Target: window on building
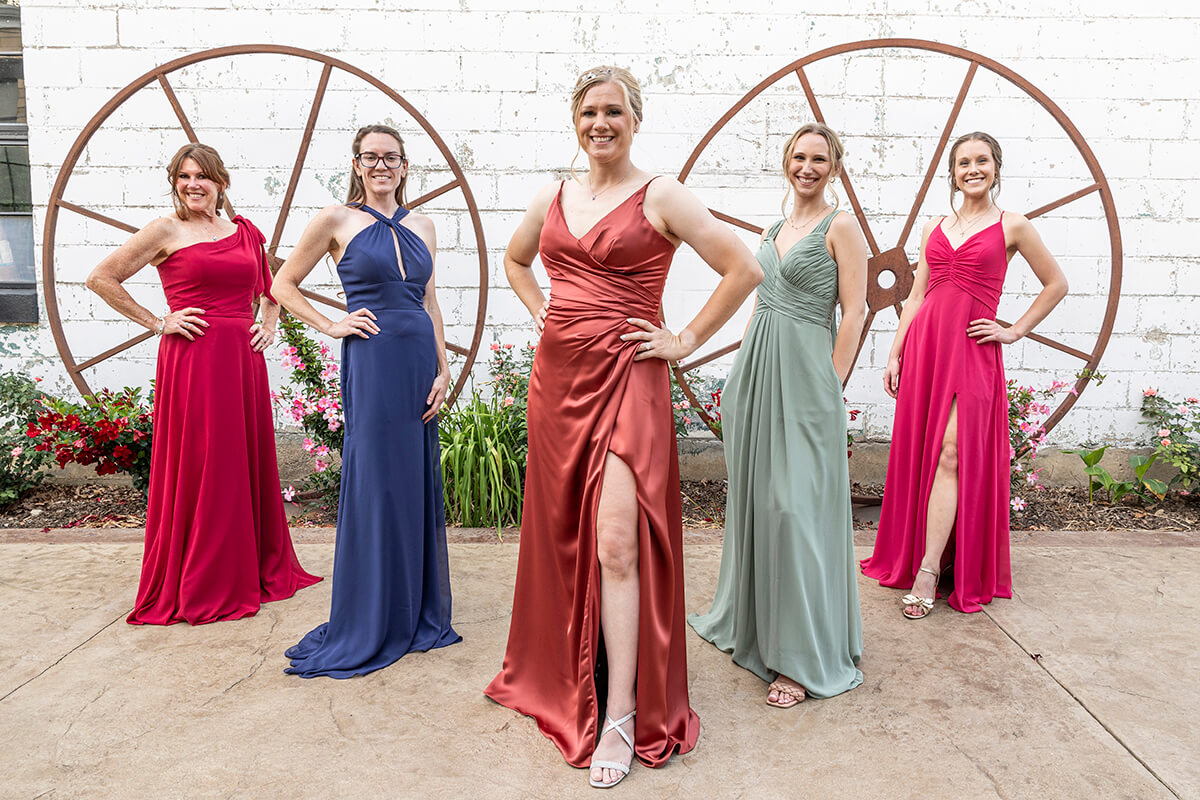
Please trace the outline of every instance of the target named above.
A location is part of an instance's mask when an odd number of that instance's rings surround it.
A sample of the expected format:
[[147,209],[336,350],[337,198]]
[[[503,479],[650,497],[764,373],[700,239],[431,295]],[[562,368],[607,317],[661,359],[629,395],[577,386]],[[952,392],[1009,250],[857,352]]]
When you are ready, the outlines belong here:
[[34,244],[27,126],[20,26],[20,7],[15,0],[1,0],[0,5],[0,322],[37,322],[36,280],[34,264]]

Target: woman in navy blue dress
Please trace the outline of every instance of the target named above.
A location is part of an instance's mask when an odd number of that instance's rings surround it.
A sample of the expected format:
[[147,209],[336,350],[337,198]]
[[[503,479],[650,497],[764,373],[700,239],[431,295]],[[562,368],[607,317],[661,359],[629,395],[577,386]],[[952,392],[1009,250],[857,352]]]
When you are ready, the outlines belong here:
[[[462,641],[452,628],[437,420],[449,383],[442,319],[434,291],[433,260],[436,244],[433,221],[402,207],[408,166],[400,134],[384,125],[360,128],[354,140],[351,185],[346,205],[326,207],[311,221],[272,285],[277,298],[291,313],[328,336],[342,339],[341,386],[345,428],[330,618],[286,652],[293,665],[285,671],[307,677],[349,678],[388,666],[409,652],[429,650]],[[299,292],[299,283],[327,253],[335,260],[350,314],[335,323],[316,310]]]

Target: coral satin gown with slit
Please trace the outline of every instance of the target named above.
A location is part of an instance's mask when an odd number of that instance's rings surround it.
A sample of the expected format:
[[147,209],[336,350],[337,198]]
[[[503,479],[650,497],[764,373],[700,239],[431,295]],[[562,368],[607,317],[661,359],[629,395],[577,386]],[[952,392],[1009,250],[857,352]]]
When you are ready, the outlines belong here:
[[1001,220],[966,239],[957,249],[951,246],[939,224],[926,240],[926,260],[931,271],[925,299],[913,320],[903,346],[900,380],[881,516],[873,555],[862,561],[863,573],[888,587],[911,588],[924,554],[928,503],[951,404],[957,398],[958,488],[957,518],[941,562],[943,572],[952,564],[953,590],[947,599],[950,606],[962,612],[978,611],[994,597],[1011,597],[1009,526],[1010,450],[1006,385],[1000,343],[979,344],[966,334],[970,320],[995,318],[1009,259]]
[[645,219],[645,185],[579,238],[570,233],[562,214],[561,191],[549,209],[540,240],[540,256],[551,280],[551,302],[531,375],[528,408],[529,453],[518,567],[510,632],[502,670],[485,691],[495,701],[532,717],[573,767],[589,764],[604,707],[603,647],[600,626],[600,574],[596,548],[596,517],[606,456],[610,451],[629,465],[636,478],[640,607],[636,687],[636,756],[646,766],[660,766],[674,751],[687,752],[696,744],[700,721],[689,705],[685,637],[681,514],[677,455],[667,364],[658,358],[634,362],[638,342],[618,338],[634,329],[626,318],[657,319],[663,287],[676,248]]

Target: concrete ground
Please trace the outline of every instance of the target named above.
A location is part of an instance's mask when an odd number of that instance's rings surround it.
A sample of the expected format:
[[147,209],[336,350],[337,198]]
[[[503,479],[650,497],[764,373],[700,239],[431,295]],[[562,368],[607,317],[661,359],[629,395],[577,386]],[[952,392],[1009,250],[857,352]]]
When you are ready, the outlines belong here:
[[[286,676],[283,651],[327,616],[330,586],[327,580],[248,619],[203,626],[133,627],[122,622],[132,603],[140,560],[140,532],[0,532],[0,798],[529,798],[595,797],[584,772],[570,768],[529,720],[486,699],[480,691],[499,668],[506,636],[517,551],[515,542],[451,544],[456,626],[465,642],[433,653],[409,655],[388,669],[346,681]],[[899,615],[898,592],[860,578],[865,646],[863,686],[842,696],[780,711],[764,705],[765,685],[688,630],[689,684],[702,727],[698,747],[659,770],[636,767],[616,792],[628,797],[775,798],[1200,798],[1200,536],[1088,533],[1017,535],[1012,551],[1018,594],[971,616],[950,611],[942,601],[927,621],[907,622]],[[721,547],[699,533],[685,549],[689,610],[706,610],[715,585]],[[328,531],[296,531],[300,559],[309,570],[329,576],[333,549]]]

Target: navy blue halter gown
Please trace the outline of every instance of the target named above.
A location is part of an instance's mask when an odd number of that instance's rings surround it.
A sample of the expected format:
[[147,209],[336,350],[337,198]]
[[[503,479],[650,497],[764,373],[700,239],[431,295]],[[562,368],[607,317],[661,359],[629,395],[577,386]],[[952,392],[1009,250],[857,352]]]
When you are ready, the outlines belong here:
[[[437,422],[420,420],[438,367],[433,324],[423,305],[425,286],[432,273],[432,256],[421,238],[399,222],[409,212],[401,207],[391,220],[367,206],[360,207],[378,220],[357,234],[348,245],[337,268],[351,311],[366,307],[375,314],[381,332],[366,339],[351,335],[342,340],[341,385],[345,430],[330,618],[286,652],[293,665],[285,671],[307,677],[349,678],[386,667],[409,652],[429,650],[462,641],[451,625],[451,606]],[[399,245],[404,273],[397,262],[395,243]]]

